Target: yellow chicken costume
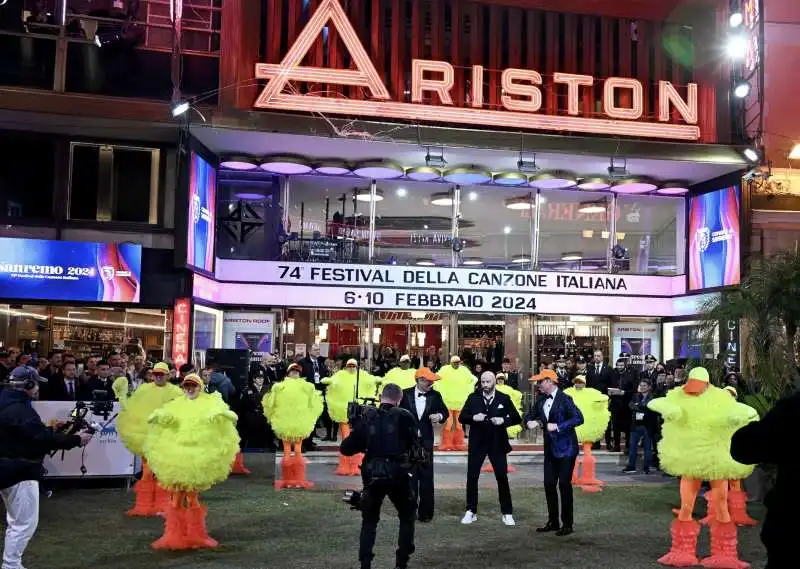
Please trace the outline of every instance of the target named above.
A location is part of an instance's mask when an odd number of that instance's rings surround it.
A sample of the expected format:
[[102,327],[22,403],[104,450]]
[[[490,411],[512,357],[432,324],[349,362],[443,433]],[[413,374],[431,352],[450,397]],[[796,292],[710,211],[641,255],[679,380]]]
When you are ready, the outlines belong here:
[[[348,405],[356,396],[356,388],[357,376],[359,385],[357,399],[375,399],[377,384],[377,378],[365,371],[359,371],[356,359],[349,359],[346,363],[345,369],[336,372],[333,376],[323,379],[322,383],[328,386],[325,395],[325,399],[331,419],[340,424],[340,431],[344,439],[350,434],[347,412]],[[335,474],[342,476],[360,476],[360,466],[363,458],[361,454],[351,457],[346,457],[340,454],[339,464]]]
[[438,450],[446,450],[461,451],[466,450],[465,440],[463,428],[458,419],[461,410],[468,396],[474,392],[477,380],[467,368],[461,365],[461,359],[455,355],[450,358],[450,364],[442,367],[438,373],[441,379],[435,383],[433,388],[441,394],[450,414],[441,432],[441,440]]
[[[606,432],[610,418],[608,396],[593,388],[586,387],[586,376],[580,375],[573,380],[573,387],[565,389],[564,393],[570,396],[584,417],[584,423],[575,429],[578,440],[583,446],[583,457],[577,458],[573,474],[573,484],[579,485],[583,491],[593,493],[600,492],[604,483],[596,477],[596,457],[592,456],[592,445],[603,437]],[[578,475],[582,464],[582,476]]]
[[166,512],[164,535],[153,544],[152,548],[174,550],[208,548],[216,547],[219,543],[208,535],[206,524],[207,507],[199,503],[199,493],[226,479],[230,473],[234,457],[239,450],[239,437],[236,429],[237,415],[231,411],[218,394],[205,394],[203,381],[197,374],[188,374],[181,385],[184,395],[175,399],[152,413],[148,420],[149,428],[144,447],[145,455],[158,479],[171,493],[170,505]]
[[[273,386],[263,399],[264,414],[271,425],[275,434],[282,440],[284,452],[281,468],[281,478],[275,481],[275,488],[310,488],[314,485],[307,480],[305,475],[306,467],[302,454],[302,442],[314,428],[317,420],[323,411],[323,398],[314,385],[301,378],[302,368],[299,364],[293,363],[288,367],[286,379]],[[292,457],[292,445],[295,449]]]
[[379,379],[379,385],[393,383],[397,385],[402,389],[410,388],[416,386],[416,381],[415,376],[416,370],[410,367],[411,359],[406,353],[399,360],[399,367],[392,368],[382,379]]
[[[506,375],[501,372],[496,375],[496,391],[509,395],[514,405],[521,417],[524,415],[522,407],[522,393],[506,384]],[[522,431],[522,425],[515,425],[507,428],[508,438],[514,440]],[[493,472],[492,463],[488,462],[482,469],[483,472]],[[509,462],[507,468],[507,472],[515,472],[516,470]]]
[[169,383],[170,371],[167,363],[159,362],[153,368],[154,381],[150,383],[143,383],[129,396],[129,386],[127,377],[119,377],[114,381],[112,388],[120,403],[120,410],[116,424],[118,432],[127,449],[136,455],[142,457],[142,478],[134,485],[135,501],[133,508],[126,513],[130,516],[155,516],[162,512],[168,504],[169,497],[167,491],[162,488],[154,477],[148,462],[144,458],[144,445],[148,430],[148,417],[157,409],[176,398],[182,395],[180,388]]
[[[750,564],[738,559],[737,530],[728,506],[728,479],[740,477],[745,466],[734,461],[729,452],[731,439],[735,430],[754,419],[755,410],[737,402],[724,390],[710,384],[708,371],[700,366],[690,370],[685,386],[668,391],[667,397],[653,399],[647,407],[662,415],[664,421],[661,440],[658,445],[661,468],[669,474],[681,477],[680,487],[681,507],[671,527],[672,545],[670,551],[658,560],[660,564],[677,567],[687,567],[699,564],[708,568],[731,569],[747,569]],[[699,562],[696,550],[700,526],[692,517],[697,496],[703,480],[709,480],[712,488],[711,555]]]

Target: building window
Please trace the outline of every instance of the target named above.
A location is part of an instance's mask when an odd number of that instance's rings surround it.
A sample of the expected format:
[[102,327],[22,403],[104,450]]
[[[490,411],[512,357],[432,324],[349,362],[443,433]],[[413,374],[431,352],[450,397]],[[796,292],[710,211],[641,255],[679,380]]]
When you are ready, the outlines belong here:
[[72,142],[70,148],[69,219],[141,223],[158,224],[158,200],[160,153],[158,149]]
[[0,218],[52,218],[55,160],[55,141],[53,137],[47,138],[15,132],[3,131],[0,135]]

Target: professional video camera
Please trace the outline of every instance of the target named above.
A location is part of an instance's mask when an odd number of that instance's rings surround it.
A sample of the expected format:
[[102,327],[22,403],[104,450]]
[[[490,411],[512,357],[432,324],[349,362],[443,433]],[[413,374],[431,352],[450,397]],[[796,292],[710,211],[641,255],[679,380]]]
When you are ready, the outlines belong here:
[[93,434],[101,430],[102,426],[96,422],[89,422],[86,418],[90,410],[94,416],[102,416],[105,421],[109,421],[109,417],[113,410],[113,401],[109,398],[109,394],[104,390],[93,390],[93,400],[87,404],[85,401],[76,401],[75,406],[70,413],[68,421],[59,428],[60,431],[69,434],[74,434],[83,430]]
[[352,402],[348,403],[347,411],[348,421],[350,426],[364,418],[370,409],[374,409],[377,407],[378,399],[374,397],[359,397],[360,379],[360,367],[358,367],[356,371],[356,384]]

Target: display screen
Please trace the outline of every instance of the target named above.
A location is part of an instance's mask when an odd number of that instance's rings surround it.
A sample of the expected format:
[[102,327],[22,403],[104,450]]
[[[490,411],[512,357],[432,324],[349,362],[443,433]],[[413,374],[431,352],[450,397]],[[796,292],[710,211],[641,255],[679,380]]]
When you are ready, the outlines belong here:
[[740,284],[740,190],[738,186],[731,186],[724,189],[711,192],[691,198],[689,214],[689,290],[696,290]]
[[187,243],[187,265],[209,273],[213,273],[214,267],[215,222],[216,194],[216,172],[213,166],[206,161],[196,152],[192,150],[191,157],[189,184],[189,202],[188,206],[189,216]]
[[116,244],[5,238],[0,238],[0,297],[8,299],[28,299],[101,302],[137,303],[140,299],[142,245],[126,243]]
[[235,334],[236,344],[236,349],[248,349],[255,352],[263,353],[272,351],[272,334],[268,333],[264,334],[260,333],[246,333],[238,332]]
[[690,326],[676,326],[673,331],[673,353],[675,358],[683,358],[700,359],[704,357],[703,350],[702,327],[698,325]]

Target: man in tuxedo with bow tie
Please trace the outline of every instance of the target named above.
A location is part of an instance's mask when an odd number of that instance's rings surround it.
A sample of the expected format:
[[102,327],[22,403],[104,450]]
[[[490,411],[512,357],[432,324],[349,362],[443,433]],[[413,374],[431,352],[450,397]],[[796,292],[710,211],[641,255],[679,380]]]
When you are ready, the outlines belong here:
[[431,452],[431,459],[428,463],[417,465],[414,471],[413,485],[419,496],[418,514],[418,520],[423,523],[430,522],[434,514],[434,469],[433,462],[434,432],[433,425],[437,423],[442,424],[448,418],[449,413],[440,393],[432,389],[433,383],[440,378],[428,368],[420,368],[415,374],[416,386],[403,390],[403,395],[400,406],[410,412],[413,417],[422,443],[427,450]]
[[[553,370],[545,370],[533,378],[542,396],[534,403],[526,417],[526,425],[530,430],[540,426],[544,431],[544,482],[548,513],[548,523],[535,531],[540,533],[555,532],[557,536],[565,536],[573,533],[573,491],[571,479],[579,449],[575,428],[584,423],[584,418],[570,396],[559,389],[558,378]],[[561,514],[559,520],[559,492],[561,500]]]
[[508,439],[507,428],[521,423],[521,418],[510,396],[496,390],[496,377],[490,370],[481,375],[480,384],[481,389],[469,395],[459,416],[460,423],[470,425],[468,449],[467,492],[466,512],[461,524],[471,524],[477,520],[478,491],[478,480],[484,460],[488,456],[496,477],[503,524],[510,526],[515,525],[507,469],[507,454],[512,450]]

